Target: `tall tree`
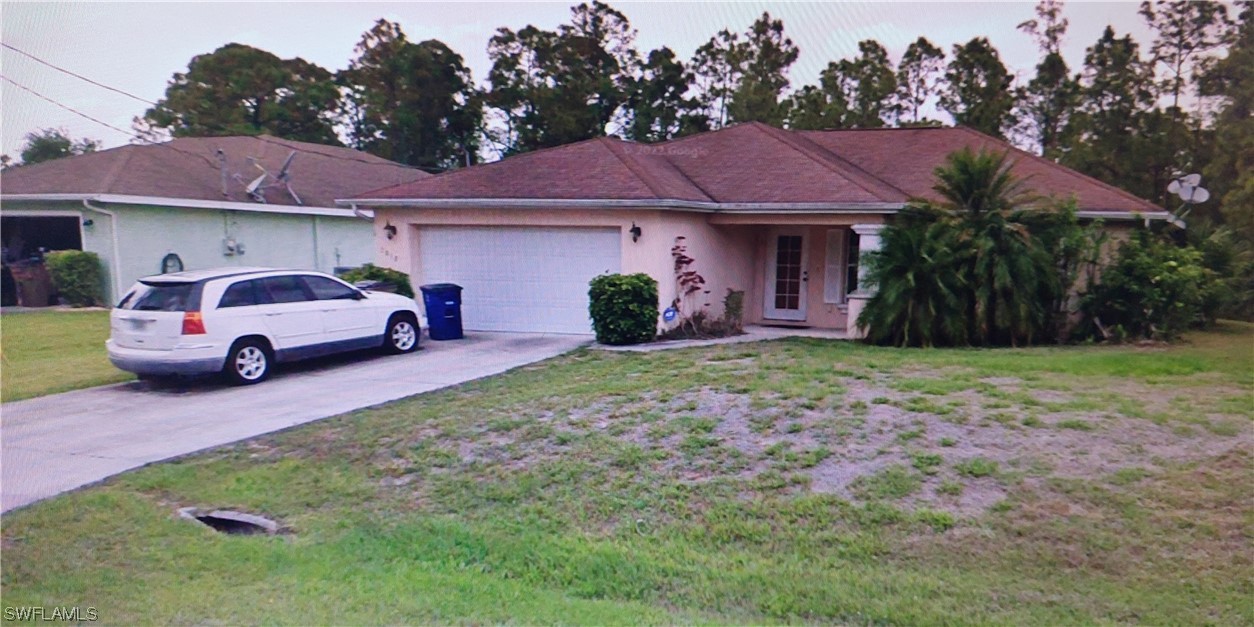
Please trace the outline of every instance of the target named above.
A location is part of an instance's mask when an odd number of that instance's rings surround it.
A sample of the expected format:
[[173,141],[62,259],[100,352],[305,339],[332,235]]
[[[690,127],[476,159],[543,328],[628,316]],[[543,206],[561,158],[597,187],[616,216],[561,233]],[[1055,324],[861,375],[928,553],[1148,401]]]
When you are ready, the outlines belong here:
[[1057,158],[1062,148],[1062,134],[1070,117],[1078,103],[1079,84],[1070,76],[1070,71],[1060,51],[1069,22],[1061,16],[1063,0],[1041,0],[1036,9],[1037,17],[1019,24],[1018,28],[1033,36],[1041,50],[1044,59],[1036,66],[1036,75],[1019,91],[1016,111],[1020,128],[1041,155],[1051,158]]
[[24,145],[20,154],[21,164],[26,165],[97,151],[101,144],[98,140],[86,139],[74,141],[65,129],[46,128],[26,134]]
[[559,28],[560,40],[563,44],[559,58],[562,62],[563,88],[567,90],[573,88],[590,96],[583,105],[590,109],[600,127],[598,134],[605,134],[605,127],[617,118],[633,83],[633,74],[639,62],[639,55],[635,47],[636,31],[623,13],[598,0],[593,0],[592,4],[584,3],[571,8],[571,22]]
[[896,91],[896,76],[886,49],[876,40],[865,40],[858,43],[859,55],[850,60],[841,60],[837,65],[849,110],[845,126],[857,128],[877,128],[883,126],[892,106],[892,98]]
[[1214,128],[1217,145],[1215,155],[1204,171],[1208,185],[1220,201],[1222,216],[1227,224],[1236,231],[1244,242],[1254,243],[1254,3],[1247,0],[1242,3],[1236,37],[1225,58],[1215,64],[1202,76],[1201,87],[1203,95],[1219,97],[1221,101]]
[[946,73],[946,88],[940,96],[941,107],[951,114],[956,122],[995,137],[1002,137],[1015,101],[1014,93],[1012,89],[1013,79],[1002,62],[998,53],[986,37],[978,37],[962,45],[954,44],[953,56]]
[[[1171,176],[1173,169],[1196,171],[1213,154],[1215,147],[1215,135],[1204,128],[1212,101],[1196,89],[1201,71],[1214,61],[1212,53],[1226,43],[1232,33],[1227,6],[1223,3],[1211,0],[1142,1],[1140,12],[1156,35],[1150,49],[1152,63],[1159,71],[1160,80],[1157,84],[1157,101],[1170,97],[1169,120],[1162,121],[1158,129],[1166,135],[1160,138],[1164,145],[1163,150],[1171,154],[1173,163],[1155,182],[1160,186],[1167,185],[1165,179]],[[1185,111],[1182,98],[1193,94],[1195,107],[1192,115]],[[1202,214],[1213,214],[1211,206],[1202,207]]]
[[808,85],[793,93],[786,102],[787,113],[785,122],[788,128],[798,130],[817,130],[846,128],[850,105],[845,92],[838,62],[831,62],[821,74],[819,86]]
[[793,41],[785,36],[783,22],[765,13],[742,36],[723,29],[695,52],[691,65],[696,75],[697,97],[706,110],[713,126],[717,128],[731,122],[759,121],[781,125],[788,112],[787,102],[781,102],[781,95],[788,85],[787,72],[800,53]]
[[146,112],[144,122],[155,128],[165,129],[175,136],[206,136],[270,134],[287,139],[335,145],[340,144],[334,128],[339,106],[340,94],[329,71],[299,58],[283,60],[270,52],[232,42],[208,54],[197,55],[190,61],[187,73],[176,73],[169,83],[164,98]]
[[930,125],[936,123],[923,117],[922,113],[927,104],[939,93],[941,77],[944,66],[945,53],[924,37],[920,37],[908,46],[897,68],[896,79],[897,88],[893,108],[896,120],[899,125]]
[[744,66],[745,44],[740,41],[739,34],[723,29],[697,49],[690,64],[694,71],[694,81],[698,94],[698,102],[704,107],[706,115],[714,128],[721,128],[728,123],[728,106],[732,97],[744,74]]
[[436,39],[414,44],[408,41],[399,24],[380,19],[362,38],[356,47],[356,56],[347,69],[338,74],[337,80],[345,88],[350,140],[353,147],[399,162],[423,167],[444,168],[477,160],[482,114],[481,98],[461,57]]
[[1231,24],[1225,3],[1212,0],[1173,0],[1153,2],[1146,0],[1140,6],[1139,11],[1155,33],[1155,40],[1150,49],[1154,61],[1166,70],[1167,75],[1161,84],[1161,93],[1172,97],[1172,110],[1179,116],[1180,98],[1189,86],[1195,83],[1195,73],[1208,54],[1223,45]]
[[1116,37],[1113,28],[1107,27],[1097,42],[1086,51],[1084,69],[1081,76],[1081,105],[1069,124],[1069,132],[1075,135],[1072,147],[1062,155],[1062,162],[1090,175],[1146,198],[1164,200],[1165,188],[1173,169],[1175,156],[1164,139],[1171,131],[1171,117],[1152,107],[1155,99],[1152,66],[1141,58],[1138,45],[1130,36]]
[[777,125],[782,124],[787,109],[781,102],[781,95],[790,83],[787,77],[788,70],[799,56],[799,49],[785,34],[782,20],[772,19],[769,13],[764,13],[745,34],[743,53],[744,73],[739,84],[733,93],[728,108],[731,119],[740,122],[757,121]]
[[528,26],[516,32],[502,27],[489,42],[488,53],[492,64],[486,101],[503,120],[505,129],[494,138],[504,155],[606,135],[608,125],[622,115],[621,110],[633,81],[632,73],[635,67],[634,31],[623,14],[602,2],[572,6],[572,23],[561,26],[556,33]]
[[650,52],[645,60],[639,64],[638,75],[633,82],[626,104],[628,123],[623,132],[627,139],[645,142],[655,142],[709,129],[709,124],[697,101],[686,96],[693,82],[693,75],[669,48],[664,47]]

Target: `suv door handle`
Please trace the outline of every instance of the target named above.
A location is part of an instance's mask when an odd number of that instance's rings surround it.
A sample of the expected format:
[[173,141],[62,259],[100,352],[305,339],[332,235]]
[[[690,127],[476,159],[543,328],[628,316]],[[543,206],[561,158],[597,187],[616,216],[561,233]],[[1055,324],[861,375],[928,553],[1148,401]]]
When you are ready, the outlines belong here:
[[263,315],[269,317],[281,315],[281,312],[268,312]]

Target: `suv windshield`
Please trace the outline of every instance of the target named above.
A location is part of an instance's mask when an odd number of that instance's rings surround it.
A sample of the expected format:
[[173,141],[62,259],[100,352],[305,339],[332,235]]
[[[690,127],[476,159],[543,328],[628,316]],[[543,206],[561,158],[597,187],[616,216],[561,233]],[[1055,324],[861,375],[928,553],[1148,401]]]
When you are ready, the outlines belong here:
[[155,311],[185,311],[192,292],[193,283],[169,283],[163,284],[141,285],[131,297],[119,304],[124,309]]

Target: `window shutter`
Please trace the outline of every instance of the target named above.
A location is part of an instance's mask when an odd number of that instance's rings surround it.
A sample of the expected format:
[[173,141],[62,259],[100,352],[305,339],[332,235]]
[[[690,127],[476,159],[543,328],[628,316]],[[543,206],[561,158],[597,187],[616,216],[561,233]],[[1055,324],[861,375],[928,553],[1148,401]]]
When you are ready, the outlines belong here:
[[845,302],[843,286],[845,268],[843,248],[845,230],[834,229],[826,231],[826,251],[824,281],[824,303],[841,303]]

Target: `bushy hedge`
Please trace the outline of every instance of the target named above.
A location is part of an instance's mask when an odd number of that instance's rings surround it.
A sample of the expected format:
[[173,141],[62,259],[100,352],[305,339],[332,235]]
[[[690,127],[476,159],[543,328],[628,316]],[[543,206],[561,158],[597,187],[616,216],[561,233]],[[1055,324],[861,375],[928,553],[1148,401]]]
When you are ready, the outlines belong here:
[[656,281],[647,274],[639,273],[630,275],[615,274],[598,276],[591,281],[589,290],[590,312],[597,341],[604,344],[615,345],[635,344],[650,341],[656,337],[659,306],[658,286]]
[[377,266],[369,263],[347,271],[341,274],[340,278],[350,283],[368,280],[381,281],[397,285],[396,293],[411,298],[415,296],[409,277],[406,273],[391,269]]
[[1214,291],[1219,286],[1214,273],[1203,266],[1203,252],[1190,246],[1183,246],[1148,231],[1137,231],[1130,240],[1121,245],[1114,261],[1102,271],[1100,280],[1083,298],[1081,307],[1094,327],[1094,334],[1100,339],[1173,339],[1190,326],[1202,322],[1207,308],[1219,297]]
[[95,253],[75,250],[49,252],[45,257],[45,263],[59,296],[68,304],[76,307],[99,305],[103,303],[104,270],[100,259]]

